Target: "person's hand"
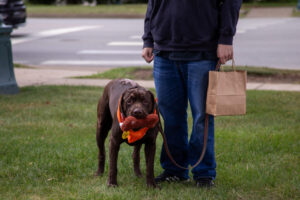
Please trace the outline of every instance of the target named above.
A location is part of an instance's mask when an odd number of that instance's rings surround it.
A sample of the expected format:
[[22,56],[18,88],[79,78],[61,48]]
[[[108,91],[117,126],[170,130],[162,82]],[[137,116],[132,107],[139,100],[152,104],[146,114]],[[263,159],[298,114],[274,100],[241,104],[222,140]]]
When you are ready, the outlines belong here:
[[145,47],[147,48],[144,48],[142,52],[142,56],[145,60],[148,64],[149,63],[154,59],[153,50],[153,48]]
[[219,44],[217,50],[217,56],[220,60],[221,64],[225,64],[227,61],[232,59],[233,57],[233,49],[232,45],[227,45]]

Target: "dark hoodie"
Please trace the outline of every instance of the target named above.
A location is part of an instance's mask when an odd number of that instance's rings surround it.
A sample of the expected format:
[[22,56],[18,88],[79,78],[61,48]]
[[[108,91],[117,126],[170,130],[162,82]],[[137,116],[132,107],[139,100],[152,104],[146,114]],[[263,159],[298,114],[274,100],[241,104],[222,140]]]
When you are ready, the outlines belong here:
[[239,10],[241,6],[242,0],[149,0],[145,19],[143,41],[144,39],[144,47],[154,47],[154,49],[164,51],[212,51],[216,50],[218,44],[222,44],[231,45],[234,36],[239,15]]

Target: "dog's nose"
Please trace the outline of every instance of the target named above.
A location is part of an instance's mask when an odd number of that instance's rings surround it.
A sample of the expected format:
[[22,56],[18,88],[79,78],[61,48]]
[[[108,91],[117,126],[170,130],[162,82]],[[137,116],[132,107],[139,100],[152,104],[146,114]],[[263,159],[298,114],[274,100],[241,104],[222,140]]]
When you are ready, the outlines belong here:
[[143,116],[143,112],[139,109],[137,108],[133,110],[133,115],[138,118],[141,118]]

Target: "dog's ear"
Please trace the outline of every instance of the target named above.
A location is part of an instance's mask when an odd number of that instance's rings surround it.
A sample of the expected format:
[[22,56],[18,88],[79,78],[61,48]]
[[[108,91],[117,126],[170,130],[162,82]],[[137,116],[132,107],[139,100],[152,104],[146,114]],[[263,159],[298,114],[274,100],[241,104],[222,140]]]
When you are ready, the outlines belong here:
[[162,130],[162,126],[160,117],[160,113],[158,107],[157,99],[155,98],[153,93],[149,90],[147,91],[151,94],[153,109],[153,114],[155,111],[158,116],[159,122],[158,121],[158,125],[160,128],[158,129]]
[[157,108],[157,103],[155,99],[154,94],[149,90],[146,91],[150,94],[152,103],[152,111],[154,112]]
[[126,112],[124,112],[126,109],[124,102],[124,97],[127,91],[124,91],[121,95],[119,102],[119,110],[124,117],[126,117]]

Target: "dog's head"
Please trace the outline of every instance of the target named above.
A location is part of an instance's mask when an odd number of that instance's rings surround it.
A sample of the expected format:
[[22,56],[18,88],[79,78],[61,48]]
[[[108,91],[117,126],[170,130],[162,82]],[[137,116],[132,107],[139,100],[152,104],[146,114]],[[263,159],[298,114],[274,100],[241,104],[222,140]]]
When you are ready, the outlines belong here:
[[120,111],[126,116],[124,117],[131,116],[132,116],[138,119],[142,119],[146,118],[147,115],[153,113],[156,108],[156,104],[153,93],[152,92],[141,87],[135,87],[127,90],[123,93],[121,98],[120,105]]

